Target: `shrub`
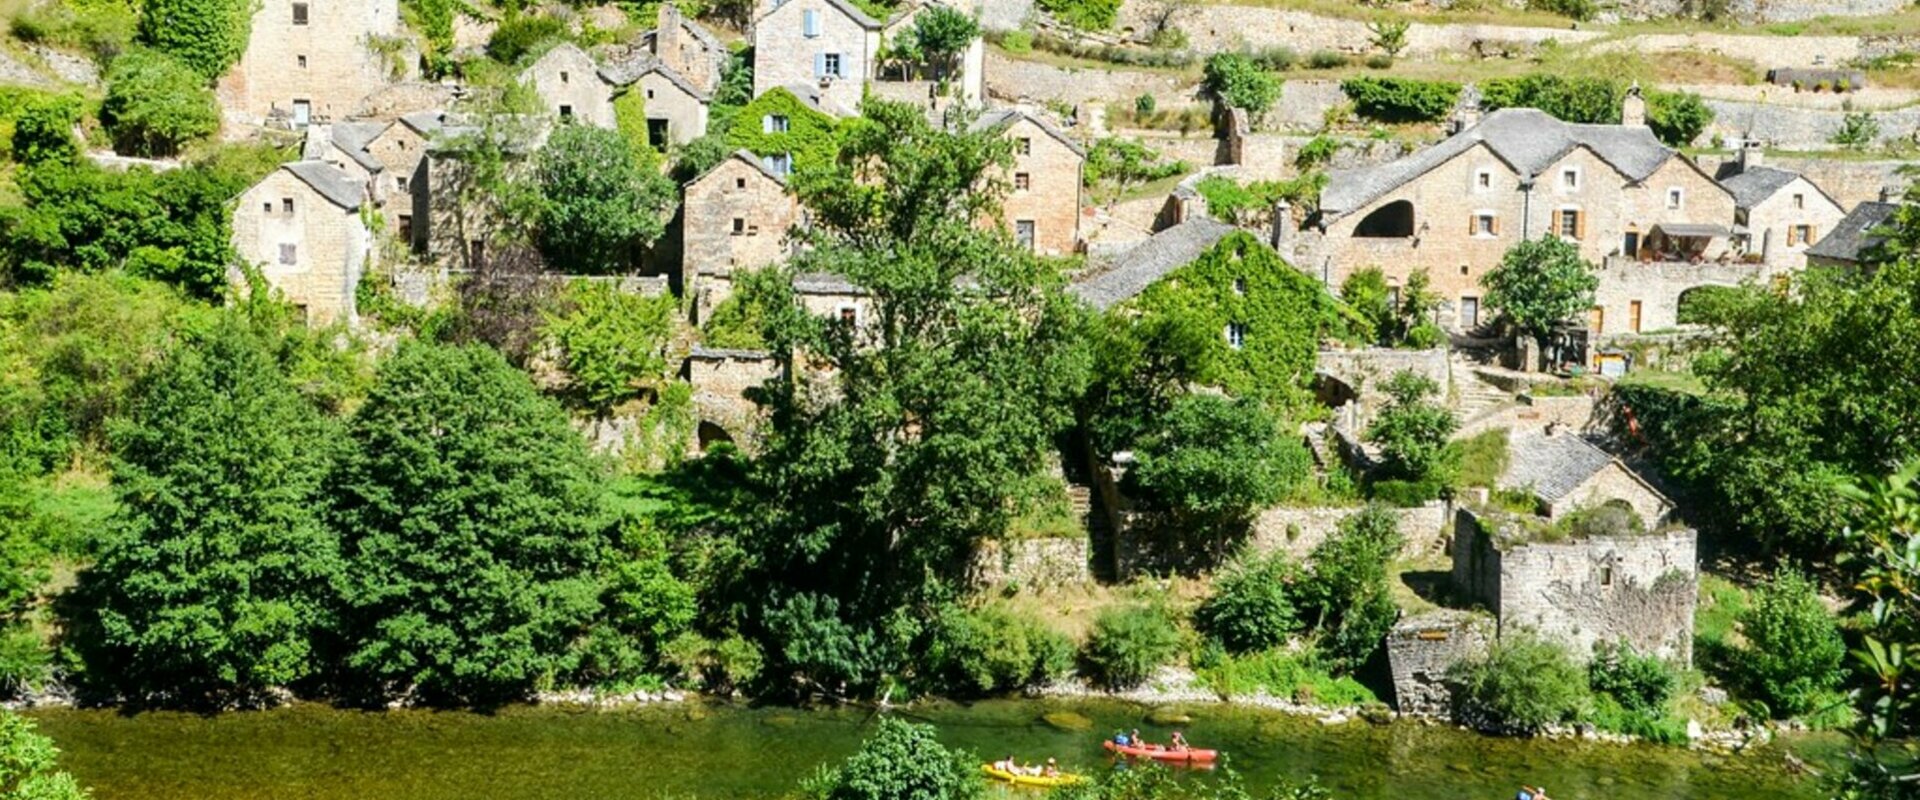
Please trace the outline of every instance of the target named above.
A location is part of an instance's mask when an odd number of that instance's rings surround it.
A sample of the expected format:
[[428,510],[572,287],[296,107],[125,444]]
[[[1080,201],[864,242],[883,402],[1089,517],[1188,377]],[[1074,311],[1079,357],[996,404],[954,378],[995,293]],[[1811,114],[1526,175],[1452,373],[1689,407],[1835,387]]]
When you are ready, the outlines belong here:
[[1698,94],[1683,92],[1653,91],[1647,94],[1647,119],[1649,126],[1662,142],[1673,147],[1684,147],[1693,143],[1714,120],[1715,115]]
[[1510,458],[1508,429],[1496,428],[1463,440],[1454,441],[1448,445],[1455,451],[1453,458],[1458,467],[1454,477],[1455,485],[1461,487],[1482,487],[1492,489],[1509,464]]
[[[1160,153],[1133,140],[1109,137],[1097,140],[1089,147],[1083,176],[1089,186],[1105,181],[1123,185],[1152,181],[1185,173],[1191,166],[1180,160],[1160,161]],[[1144,100],[1151,100],[1151,96],[1142,96]]]
[[1291,595],[1300,571],[1282,551],[1266,555],[1242,558],[1216,579],[1213,594],[1194,611],[1194,623],[1197,629],[1221,644],[1228,652],[1239,653],[1267,649],[1284,643],[1301,624]]
[[1380,54],[1376,54],[1366,57],[1365,64],[1369,69],[1380,70],[1390,69],[1394,63],[1394,57],[1390,55]]
[[633,260],[635,248],[649,245],[664,233],[668,209],[676,199],[673,184],[656,170],[643,168],[634,151],[633,143],[616,131],[585,125],[562,125],[539,153],[535,177],[540,192],[539,223],[535,242],[550,264],[581,275],[624,272]]
[[1482,108],[1489,112],[1502,108],[1519,107],[1535,108],[1564,121],[1578,123],[1605,124],[1619,123],[1623,86],[1610,78],[1588,77],[1567,78],[1549,74],[1533,74],[1519,77],[1491,79],[1482,83]]
[[1246,518],[1254,509],[1276,502],[1310,473],[1310,456],[1296,438],[1282,435],[1279,421],[1260,402],[1251,399],[1231,400],[1212,394],[1181,395],[1135,445],[1136,464],[1124,481],[1155,505],[1186,519],[1234,520]]
[[950,606],[936,621],[932,641],[926,655],[930,676],[940,690],[962,695],[986,695],[1046,684],[1065,674],[1073,666],[1073,646],[1066,636],[1034,619],[997,607],[969,609]]
[[1590,21],[1596,14],[1599,9],[1595,0],[1527,0],[1528,9],[1561,15],[1581,22]]
[[1301,610],[1320,631],[1322,649],[1335,665],[1350,670],[1359,668],[1378,648],[1397,616],[1397,608],[1391,600],[1386,567],[1398,556],[1404,544],[1397,514],[1382,505],[1373,504],[1341,520],[1336,533],[1313,550],[1310,561],[1312,571],[1299,590]]
[[486,44],[485,48],[487,56],[505,65],[516,65],[526,56],[548,42],[564,38],[567,31],[565,23],[558,18],[535,14],[516,13],[510,15],[498,25]]
[[1011,53],[1022,54],[1032,51],[1034,40],[1033,32],[1023,30],[1007,31],[1000,38],[999,43],[1001,47]]
[[1292,68],[1297,62],[1297,57],[1293,50],[1284,46],[1271,46],[1249,51],[1245,54],[1258,66],[1271,71],[1285,71]]
[[121,152],[141,156],[171,156],[186,142],[214,133],[219,128],[219,110],[212,92],[198,72],[160,51],[138,49],[118,57],[108,75],[108,91],[101,107],[101,120]]
[[569,399],[583,407],[603,412],[660,385],[668,376],[667,348],[674,329],[677,303],[671,296],[652,297],[622,291],[610,282],[581,280],[567,288],[563,313],[548,313],[543,333],[556,349],[569,379]]
[[710,693],[728,694],[738,687],[751,682],[758,676],[763,663],[761,651],[753,642],[737,635],[714,640],[689,631],[667,643],[662,652],[662,661],[676,670],[685,681],[694,682]]
[[1071,26],[1085,30],[1103,30],[1112,26],[1116,20],[1120,6],[1120,0],[1040,0],[1039,4],[1042,9]]
[[1323,50],[1316,50],[1308,56],[1307,65],[1310,69],[1322,70],[1343,68],[1351,64],[1350,59],[1347,55],[1335,51]]
[[1270,650],[1240,656],[1222,657],[1200,669],[1201,676],[1215,692],[1228,697],[1252,694],[1263,690],[1273,696],[1287,698],[1300,702],[1342,707],[1355,706],[1378,702],[1378,698],[1371,690],[1351,676],[1336,676],[1315,652],[1308,650],[1301,652]]
[[1140,95],[1135,99],[1134,106],[1135,115],[1144,116],[1152,115],[1156,111],[1157,103],[1153,95],[1149,93]]
[[1439,387],[1433,380],[1409,371],[1400,371],[1391,376],[1384,387],[1391,399],[1365,433],[1366,440],[1381,446],[1381,474],[1384,478],[1446,485],[1452,474],[1447,441],[1459,424],[1451,411],[1430,399],[1439,393]]
[[949,750],[937,740],[933,726],[912,724],[893,717],[884,717],[873,735],[863,743],[860,750],[838,766],[826,768],[805,782],[801,794],[812,800],[971,800],[983,796],[985,785],[979,778],[977,762],[968,753]]
[[1081,656],[1086,673],[1098,684],[1109,689],[1119,690],[1137,687],[1151,677],[1157,668],[1173,659],[1181,647],[1181,636],[1163,609],[1137,605],[1104,610],[1096,619]]
[[1435,323],[1430,321],[1424,321],[1409,329],[1403,342],[1404,347],[1415,349],[1430,349],[1439,346],[1447,340],[1445,332]]
[[1279,96],[1282,85],[1247,56],[1236,53],[1218,53],[1208,58],[1204,70],[1203,87],[1225,104],[1254,113],[1264,112]]
[[1589,685],[1594,692],[1609,695],[1628,711],[1656,715],[1660,714],[1671,697],[1677,681],[1676,671],[1668,662],[1650,654],[1641,654],[1628,644],[1614,645],[1601,643],[1589,665]]
[[1834,615],[1822,604],[1815,583],[1798,571],[1784,566],[1754,592],[1751,605],[1739,618],[1740,629],[1747,641],[1735,658],[1735,665],[1752,692],[1779,714],[1796,715],[1812,711],[1837,688],[1844,675],[1842,667],[1847,651]]
[[1586,677],[1561,645],[1545,642],[1526,632],[1515,632],[1495,643],[1484,657],[1464,662],[1449,670],[1449,678],[1459,685],[1453,695],[1456,717],[1474,724],[1534,733],[1549,725],[1572,720],[1586,708],[1589,698]]
[[1295,156],[1295,166],[1303,171],[1326,165],[1336,155],[1340,147],[1340,143],[1331,137],[1324,135],[1318,135],[1302,146]]
[[246,0],[145,0],[138,31],[142,42],[178,58],[207,81],[217,80],[239,59],[246,47],[254,5]]
[[1845,114],[1842,127],[1830,137],[1830,142],[1851,149],[1861,149],[1873,143],[1880,136],[1880,125],[1871,113],[1864,112]]
[[1459,84],[1442,81],[1428,81],[1400,78],[1363,76],[1347,79],[1341,83],[1341,90],[1354,101],[1356,110],[1361,116],[1384,122],[1428,122],[1443,119],[1456,105],[1461,89]]

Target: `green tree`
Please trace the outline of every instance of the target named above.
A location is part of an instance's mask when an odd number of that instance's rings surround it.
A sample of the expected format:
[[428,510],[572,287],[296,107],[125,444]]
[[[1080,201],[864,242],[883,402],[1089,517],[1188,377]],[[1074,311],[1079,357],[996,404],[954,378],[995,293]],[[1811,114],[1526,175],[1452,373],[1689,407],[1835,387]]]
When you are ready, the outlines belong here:
[[802,794],[816,800],[970,800],[984,796],[984,785],[979,779],[977,761],[968,753],[949,750],[937,740],[933,726],[911,724],[893,717],[883,717],[872,736],[863,743],[860,750],[839,765],[821,770],[804,784]]
[[1180,634],[1164,609],[1150,606],[1136,605],[1110,607],[1099,613],[1089,634],[1082,653],[1085,671],[1096,683],[1113,690],[1129,689],[1140,685],[1150,678],[1159,667],[1172,661],[1178,653],[1182,643]]
[[1356,112],[1369,119],[1394,123],[1438,121],[1446,117],[1457,104],[1461,86],[1457,83],[1396,78],[1360,76],[1342,81],[1341,90],[1354,102]]
[[1385,344],[1392,340],[1399,318],[1398,309],[1393,306],[1383,271],[1377,267],[1370,267],[1353,272],[1341,285],[1340,298],[1346,305],[1368,322],[1368,338],[1372,343]]
[[918,59],[932,67],[935,79],[943,79],[952,72],[959,58],[980,34],[978,21],[972,15],[944,5],[931,5],[914,18],[911,26],[894,45],[897,49],[917,54]]
[[1617,124],[1621,121],[1622,103],[1625,87],[1615,79],[1598,77],[1564,77],[1543,72],[1512,78],[1497,78],[1482,82],[1482,108],[1489,112],[1503,108],[1524,107],[1535,108],[1566,122],[1592,124]]
[[583,658],[582,677],[597,683],[635,679],[655,672],[671,643],[691,631],[698,613],[697,588],[676,575],[664,531],[650,519],[629,519],[622,525],[619,540],[602,561],[606,566],[602,601],[603,615],[588,635]]
[[113,137],[118,152],[144,156],[168,156],[177,153],[182,144],[217,132],[220,120],[218,106],[203,77],[175,58],[159,51],[137,49],[116,57],[107,76],[108,90],[100,112],[102,122]]
[[58,749],[50,738],[36,732],[34,723],[28,718],[9,711],[0,710],[0,796],[22,800],[84,800],[91,795],[70,775],[57,771]]
[[544,333],[559,350],[561,362],[571,380],[571,392],[587,407],[603,413],[622,402],[655,389],[669,376],[666,351],[674,326],[678,303],[670,296],[651,297],[623,291],[608,282],[580,280],[570,287],[563,298],[563,311],[548,314]]
[[541,151],[536,170],[541,199],[537,243],[549,263],[564,271],[595,274],[627,272],[639,249],[651,245],[664,231],[667,211],[674,198],[672,184],[656,171],[642,169],[630,142],[617,132],[588,125],[562,125]]
[[41,495],[17,460],[0,447],[0,697],[15,697],[24,689],[40,685],[47,676],[49,657],[39,635],[31,629],[30,615],[34,601],[50,576],[47,562],[49,540],[55,537],[46,518],[35,506]]
[[1482,277],[1481,284],[1486,290],[1485,303],[1498,309],[1520,329],[1539,338],[1546,336],[1554,325],[1573,318],[1579,312],[1592,307],[1598,282],[1592,266],[1581,257],[1577,243],[1554,236],[1544,236],[1539,239],[1521,242],[1507,251],[1501,263]]
[[346,665],[363,693],[378,697],[409,693],[430,703],[475,703],[519,698],[541,677],[565,674],[574,667],[576,638],[601,606],[594,568],[608,531],[599,476],[582,440],[557,405],[541,397],[529,379],[489,348],[405,343],[381,365],[372,392],[348,426],[352,446],[328,487],[349,568],[340,582],[348,646]]
[[764,333],[771,320],[777,317],[782,309],[780,304],[793,302],[790,290],[791,274],[777,267],[768,267],[763,269],[734,273],[732,293],[716,307],[703,326],[702,335],[703,344],[710,348],[763,349],[768,345]]
[[1874,143],[1880,137],[1880,125],[1873,115],[1867,112],[1848,113],[1844,118],[1842,126],[1830,138],[1830,142],[1854,150],[1860,150]]
[[1436,490],[1450,479],[1450,466],[1447,462],[1447,441],[1459,424],[1450,410],[1430,400],[1439,393],[1439,386],[1433,380],[1409,371],[1402,371],[1390,376],[1384,388],[1390,399],[1366,432],[1367,440],[1380,445],[1382,455],[1380,473],[1383,478],[1432,485]]
[[1544,641],[1525,631],[1502,636],[1485,657],[1464,662],[1450,669],[1447,676],[1458,684],[1453,696],[1456,716],[1479,726],[1511,729],[1523,732],[1536,732],[1548,725],[1571,721],[1584,711],[1589,701],[1586,675],[1562,646]]
[[341,570],[337,544],[318,513],[320,486],[330,463],[331,426],[287,383],[259,335],[231,315],[203,340],[176,350],[142,387],[126,419],[112,428],[115,491],[121,507],[97,563],[84,574],[81,591],[87,610],[72,635],[86,663],[88,677],[131,698],[159,698],[190,704],[253,696],[303,680],[319,670],[314,638],[331,626],[329,586]]
[[1265,112],[1279,96],[1281,91],[1281,83],[1247,56],[1239,53],[1224,52],[1211,55],[1205,64],[1202,87],[1227,106],[1244,109],[1253,115]]
[[1392,509],[1374,503],[1340,521],[1336,533],[1314,549],[1310,558],[1311,571],[1296,591],[1304,620],[1321,632],[1320,649],[1339,666],[1351,671],[1359,668],[1381,645],[1399,613],[1390,595],[1388,567],[1399,556],[1405,540],[1399,529],[1399,517]]
[[1279,421],[1259,403],[1249,400],[1231,400],[1211,394],[1192,394],[1175,399],[1165,416],[1135,444],[1136,463],[1125,479],[1138,496],[1190,523],[1210,521],[1217,523],[1244,519],[1260,508],[1276,502],[1309,476],[1310,456],[1295,438],[1282,435]]
[[1239,653],[1263,650],[1283,644],[1301,626],[1294,598],[1299,570],[1282,551],[1262,556],[1244,555],[1215,580],[1213,593],[1194,611],[1194,626],[1231,652]]
[[1702,135],[1716,116],[1699,95],[1689,92],[1654,91],[1647,93],[1647,121],[1657,137],[1664,143],[1676,148],[1689,146]]
[[1779,714],[1796,715],[1816,710],[1822,702],[1838,699],[1834,693],[1842,680],[1846,648],[1836,619],[1821,602],[1816,584],[1796,570],[1783,568],[1754,592],[1751,605],[1738,621],[1746,643],[1736,658],[1737,666],[1753,692]]
[[[937,602],[952,589],[943,578],[980,538],[1003,533],[1021,480],[1038,471],[1082,386],[1081,317],[1051,269],[996,230],[980,230],[971,223],[995,211],[1000,183],[992,178],[1011,158],[1011,143],[994,132],[933,129],[916,107],[870,99],[842,137],[842,157],[829,166],[802,169],[792,184],[815,218],[798,270],[836,274],[861,288],[868,303],[856,325],[806,315],[790,299],[770,300],[766,340],[784,369],[759,394],[769,413],[756,479],[763,490],[750,527],[748,552],[754,553],[740,599],[756,616],[774,672],[799,674],[815,688],[862,690],[899,666]],[[809,363],[828,367],[826,380],[806,380]]]
[[145,0],[138,30],[140,41],[177,58],[209,82],[219,79],[241,56],[248,40],[254,5],[247,0]]
[[1920,487],[1920,460],[1912,460],[1889,476],[1845,485],[1841,492],[1850,500],[1852,524],[1839,536],[1843,547],[1841,562],[1854,580],[1852,601],[1868,615],[1860,646],[1851,655],[1866,679],[1852,695],[1859,719],[1851,732],[1855,745],[1851,767],[1841,780],[1847,800],[1874,798],[1910,798],[1914,787],[1920,784],[1920,762],[1887,744],[1920,732],[1920,672],[1914,665],[1913,654],[1920,653]]

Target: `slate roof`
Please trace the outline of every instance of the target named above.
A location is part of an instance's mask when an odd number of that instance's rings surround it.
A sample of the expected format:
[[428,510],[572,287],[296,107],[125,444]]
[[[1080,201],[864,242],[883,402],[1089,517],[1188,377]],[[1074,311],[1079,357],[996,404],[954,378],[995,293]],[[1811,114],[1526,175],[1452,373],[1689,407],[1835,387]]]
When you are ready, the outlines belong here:
[[882,23],[863,11],[857,6],[848,0],[827,0],[828,3],[839,10],[864,28],[875,29],[882,27]]
[[1878,202],[1863,202],[1846,215],[1828,234],[1805,251],[1808,257],[1855,264],[1861,263],[1869,253],[1883,241],[1883,237],[1873,235],[1872,231],[1884,225],[1898,208],[1899,204]]
[[1031,121],[1049,135],[1062,143],[1083,160],[1087,154],[1083,147],[1043,117],[1018,108],[1002,108],[983,113],[971,126],[975,131],[1007,127],[1021,119]]
[[367,151],[367,145],[384,132],[390,123],[380,122],[341,122],[330,125],[330,138],[335,145],[357,163],[371,172],[380,172],[385,167]]
[[1332,171],[1321,199],[1321,212],[1331,219],[1359,209],[1391,191],[1418,178],[1464,152],[1482,144],[1527,180],[1531,180],[1576,148],[1585,147],[1633,181],[1644,180],[1677,154],[1658,141],[1649,128],[1636,126],[1571,124],[1531,108],[1508,108],[1487,114],[1479,124],[1460,132],[1427,149],[1389,163],[1366,168]]
[[1771,167],[1755,166],[1718,181],[1734,195],[1737,207],[1747,209],[1753,208],[1801,176],[1797,173]]
[[794,276],[793,287],[795,291],[804,294],[845,295],[866,295],[866,291],[843,276],[830,273],[809,273]]
[[767,359],[771,357],[770,351],[753,349],[710,348],[695,344],[689,351],[688,357],[692,359],[715,360],[731,359],[754,360]]
[[[746,149],[739,149],[730,154],[729,159],[738,159],[750,165],[764,175],[778,183],[784,185],[786,181],[785,177],[769,169],[759,156]],[[725,163],[728,159],[724,159],[688,182],[690,185],[701,181],[718,169],[720,165]]]
[[709,93],[700,90],[679,73],[657,58],[648,55],[633,59],[599,69],[600,76],[609,83],[616,86],[628,86],[648,74],[657,72],[673,85],[702,103],[707,103],[710,99]]
[[1112,268],[1074,284],[1069,290],[1098,309],[1105,310],[1137,295],[1160,278],[1189,263],[1237,229],[1233,226],[1208,217],[1199,217],[1161,231],[1119,257]]
[[407,125],[424,136],[431,137],[444,126],[446,115],[443,110],[426,110],[403,115],[399,118],[401,122]]
[[1551,503],[1564,497],[1615,461],[1614,457],[1576,434],[1563,432],[1555,435],[1535,431],[1513,433],[1509,446],[1510,462],[1499,482],[1504,489],[1529,489],[1544,502]]
[[823,94],[819,86],[805,82],[792,82],[783,87],[797,98],[810,107],[837,118],[846,118],[854,116],[853,112],[843,107]]
[[309,185],[325,199],[344,209],[351,210],[358,209],[365,200],[365,185],[342,170],[324,161],[299,161],[282,165],[285,169]]

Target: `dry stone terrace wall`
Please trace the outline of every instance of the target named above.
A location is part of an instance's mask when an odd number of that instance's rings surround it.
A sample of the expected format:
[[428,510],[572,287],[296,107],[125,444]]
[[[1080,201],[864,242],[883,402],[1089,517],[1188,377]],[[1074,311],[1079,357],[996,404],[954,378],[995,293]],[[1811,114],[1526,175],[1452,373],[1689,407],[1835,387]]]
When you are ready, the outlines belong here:
[[[1824,16],[1866,16],[1893,13],[1912,5],[1910,0],[1732,0],[1729,5],[1729,13],[1737,19],[1762,22],[1784,22],[1808,20]],[[1622,17],[1632,19],[1655,19],[1687,16],[1689,4],[1683,0],[1615,0],[1611,9]]]
[[1086,103],[1128,102],[1143,94],[1153,94],[1163,110],[1185,104],[1202,104],[1197,75],[1112,69],[1081,69],[1056,66],[1035,61],[1012,58],[998,51],[989,51],[986,57],[986,93],[995,100],[1008,104],[1053,100],[1075,105]]
[[[1265,510],[1254,520],[1249,544],[1255,553],[1284,552],[1296,559],[1304,560],[1322,543],[1335,534],[1341,521],[1360,511],[1360,507],[1279,507]],[[1440,534],[1452,511],[1445,503],[1433,502],[1419,507],[1394,510],[1406,543],[1401,555],[1411,558],[1423,557],[1441,550]]]
[[[1850,210],[1860,203],[1880,200],[1883,188],[1892,196],[1897,199],[1913,181],[1901,172],[1908,162],[1896,161],[1854,161],[1769,155],[1767,165],[1802,174],[1828,194],[1844,209]],[[1724,163],[1736,160],[1732,155],[1703,155],[1698,160],[1703,169],[1712,174]]]
[[970,572],[970,579],[977,587],[1016,586],[1026,589],[1041,589],[1088,583],[1092,580],[1089,564],[1090,555],[1088,538],[1075,537],[997,540],[984,541],[976,550]]
[[[1801,150],[1837,149],[1831,140],[1843,127],[1849,112],[1841,110],[1825,110],[1794,108],[1779,105],[1706,99],[1705,104],[1714,111],[1715,119],[1706,132],[1706,137],[1719,136],[1724,142],[1753,137],[1772,147]],[[1909,107],[1896,110],[1872,112],[1872,116],[1879,126],[1877,145],[1912,140],[1920,128],[1920,107]]]

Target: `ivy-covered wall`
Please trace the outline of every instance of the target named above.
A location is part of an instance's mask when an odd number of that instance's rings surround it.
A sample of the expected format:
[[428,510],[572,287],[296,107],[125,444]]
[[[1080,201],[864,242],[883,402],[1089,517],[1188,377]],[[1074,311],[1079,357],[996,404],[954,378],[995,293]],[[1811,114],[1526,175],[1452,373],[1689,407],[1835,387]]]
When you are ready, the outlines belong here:
[[[1160,315],[1214,332],[1195,366],[1195,379],[1241,396],[1261,398],[1274,405],[1292,406],[1307,400],[1319,346],[1323,336],[1344,334],[1345,326],[1336,301],[1313,279],[1292,267],[1272,249],[1245,231],[1227,236],[1198,259],[1160,279],[1123,307],[1145,323]],[[1229,342],[1229,325],[1239,325],[1240,342],[1237,348]]]
[[[795,170],[831,163],[837,150],[837,119],[809,106],[784,88],[775,87],[750,102],[734,117],[726,139],[729,149],[744,149],[762,156],[791,153]],[[788,122],[786,132],[769,132],[766,121],[769,116],[784,116]]]

